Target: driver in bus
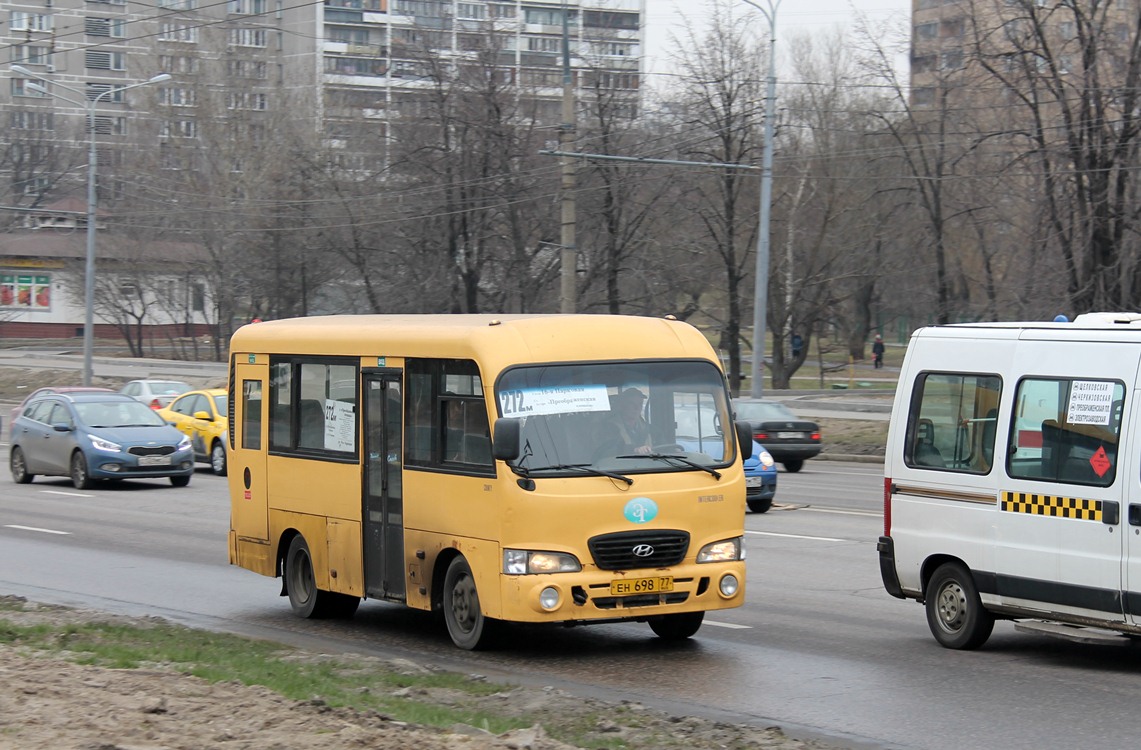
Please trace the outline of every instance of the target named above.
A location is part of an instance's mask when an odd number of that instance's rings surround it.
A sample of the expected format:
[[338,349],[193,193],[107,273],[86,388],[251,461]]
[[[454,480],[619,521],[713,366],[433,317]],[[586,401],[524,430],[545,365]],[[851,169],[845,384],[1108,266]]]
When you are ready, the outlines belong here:
[[642,407],[646,397],[638,388],[627,388],[611,398],[611,413],[605,424],[606,433],[600,436],[600,448],[603,454],[615,455],[646,454],[651,452],[649,425],[642,414]]

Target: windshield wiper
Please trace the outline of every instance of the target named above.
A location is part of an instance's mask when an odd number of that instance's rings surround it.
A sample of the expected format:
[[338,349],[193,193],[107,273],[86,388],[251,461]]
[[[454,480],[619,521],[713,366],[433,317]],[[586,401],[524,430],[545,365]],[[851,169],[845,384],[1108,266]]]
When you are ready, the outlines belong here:
[[615,456],[618,459],[632,459],[647,458],[661,460],[672,460],[680,462],[685,465],[704,471],[712,475],[717,479],[721,479],[721,473],[712,468],[692,460],[684,456],[675,454],[649,453],[647,454],[632,454]]
[[590,464],[557,464],[538,467],[518,468],[525,472],[523,476],[530,476],[530,474],[537,471],[554,470],[569,470],[573,469],[597,476],[602,476],[622,481],[629,485],[633,485],[633,479],[618,473],[599,469]]

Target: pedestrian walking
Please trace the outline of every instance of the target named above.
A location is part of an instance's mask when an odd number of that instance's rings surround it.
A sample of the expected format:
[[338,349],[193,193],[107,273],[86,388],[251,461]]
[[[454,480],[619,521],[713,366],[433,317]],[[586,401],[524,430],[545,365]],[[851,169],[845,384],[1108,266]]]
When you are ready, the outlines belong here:
[[883,367],[883,358],[885,347],[881,335],[877,333],[872,347],[872,351],[874,359],[874,368],[879,369]]

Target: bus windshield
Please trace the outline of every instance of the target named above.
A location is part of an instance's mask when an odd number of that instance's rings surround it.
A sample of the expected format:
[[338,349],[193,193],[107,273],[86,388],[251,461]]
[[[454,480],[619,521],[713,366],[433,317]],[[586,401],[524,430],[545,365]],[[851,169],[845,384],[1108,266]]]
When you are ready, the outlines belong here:
[[500,416],[521,420],[521,451],[512,468],[528,473],[583,475],[598,470],[623,473],[706,470],[729,465],[737,457],[723,377],[715,365],[706,361],[646,361],[636,362],[522,366],[505,371],[495,386]]

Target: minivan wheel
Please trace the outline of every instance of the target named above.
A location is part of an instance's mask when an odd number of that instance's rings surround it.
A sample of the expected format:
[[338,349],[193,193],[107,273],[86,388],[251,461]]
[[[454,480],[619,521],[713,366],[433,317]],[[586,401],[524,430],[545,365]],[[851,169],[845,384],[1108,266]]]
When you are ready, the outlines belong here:
[[984,608],[970,572],[963,565],[956,563],[945,563],[937,568],[928,583],[925,603],[929,627],[936,640],[943,646],[950,649],[967,650],[978,648],[990,637],[995,621],[994,615]]
[[791,473],[796,473],[801,471],[805,461],[801,459],[782,462],[785,470]]

